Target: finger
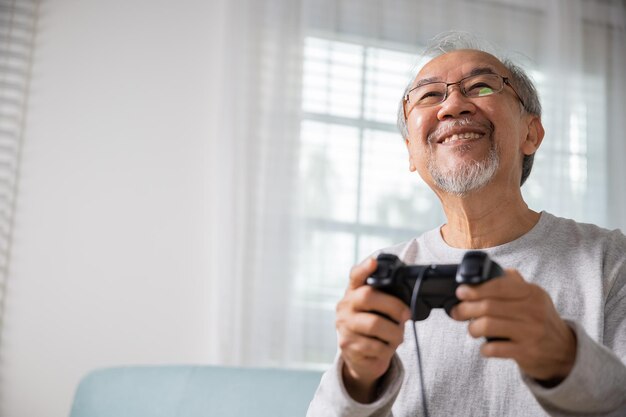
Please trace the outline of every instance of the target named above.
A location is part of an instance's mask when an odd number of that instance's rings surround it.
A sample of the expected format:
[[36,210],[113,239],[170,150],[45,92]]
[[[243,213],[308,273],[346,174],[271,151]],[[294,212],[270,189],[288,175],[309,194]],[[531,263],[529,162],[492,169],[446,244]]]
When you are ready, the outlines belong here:
[[346,324],[347,329],[355,333],[363,336],[375,338],[392,347],[396,347],[402,343],[404,334],[404,326],[396,324],[377,315],[372,313],[360,313],[355,315],[351,321]]
[[463,301],[458,304],[452,309],[451,314],[452,318],[459,321],[463,321],[485,317],[492,317],[508,319],[519,319],[529,312],[526,304],[520,301],[512,300],[504,300],[488,298],[475,301]]
[[460,285],[457,289],[455,294],[459,300],[466,301],[472,301],[486,298],[505,299],[521,299],[527,297],[530,291],[529,285],[517,271],[512,269],[507,269],[502,277],[490,280],[481,284],[475,285]]
[[366,280],[376,269],[377,265],[377,261],[373,257],[365,259],[362,263],[356,265],[351,269],[350,274],[350,280],[349,284],[348,289],[355,289],[364,285]]
[[516,361],[521,368],[528,362],[527,358],[527,347],[520,343],[508,340],[488,342],[481,345],[480,352],[482,356],[492,358],[501,358],[512,359]]
[[488,317],[481,317],[470,322],[468,326],[468,331],[472,337],[477,338],[485,337],[486,338],[492,338],[507,339],[514,342],[519,340],[520,328],[524,325],[521,322],[509,319],[505,319]]
[[352,300],[352,307],[355,311],[368,312],[376,312],[381,314],[398,324],[402,324],[410,318],[410,308],[402,301],[396,297],[375,289],[369,286],[362,286],[347,297]]
[[344,355],[347,355],[350,360],[354,362],[358,362],[369,359],[373,359],[383,357],[393,353],[390,351],[394,351],[396,349],[378,339],[365,336],[345,330],[339,330],[339,347]]
[[485,343],[481,346],[480,351],[481,355],[485,357],[498,358],[503,358],[514,359],[519,356],[520,346],[517,344],[509,340],[510,341],[497,341]]

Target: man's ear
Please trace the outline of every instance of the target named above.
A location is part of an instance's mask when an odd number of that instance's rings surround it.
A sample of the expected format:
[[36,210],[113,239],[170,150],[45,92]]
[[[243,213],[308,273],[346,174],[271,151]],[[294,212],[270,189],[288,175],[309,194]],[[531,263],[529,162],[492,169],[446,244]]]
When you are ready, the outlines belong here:
[[410,148],[410,143],[408,138],[405,138],[405,146],[406,144],[409,160],[409,168],[410,172],[415,172],[417,169],[412,160]]
[[525,155],[530,155],[536,152],[542,142],[545,132],[541,120],[539,116],[531,116],[528,126],[528,131],[523,143],[522,144],[521,149]]

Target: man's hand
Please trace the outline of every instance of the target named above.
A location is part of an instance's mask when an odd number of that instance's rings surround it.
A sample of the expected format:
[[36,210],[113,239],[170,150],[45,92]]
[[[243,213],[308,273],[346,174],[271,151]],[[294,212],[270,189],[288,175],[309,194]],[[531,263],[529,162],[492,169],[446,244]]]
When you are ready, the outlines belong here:
[[336,325],[342,357],[345,363],[342,373],[345,386],[351,396],[360,403],[369,403],[376,399],[377,382],[387,371],[394,353],[403,340],[405,321],[410,318],[409,308],[397,298],[376,290],[365,284],[366,279],[376,270],[376,260],[369,259],[353,267],[350,273],[350,282],[345,294],[338,304],[336,311]]
[[514,359],[525,374],[539,381],[558,383],[568,375],[574,363],[576,354],[576,340],[574,332],[559,316],[549,295],[539,286],[526,282],[516,270],[506,270],[504,276],[476,286],[461,285],[457,289],[456,296],[462,301],[452,310],[452,317],[460,321],[471,320],[467,330],[475,338],[483,337],[506,338],[506,341],[493,341],[482,345],[481,350],[482,356]]

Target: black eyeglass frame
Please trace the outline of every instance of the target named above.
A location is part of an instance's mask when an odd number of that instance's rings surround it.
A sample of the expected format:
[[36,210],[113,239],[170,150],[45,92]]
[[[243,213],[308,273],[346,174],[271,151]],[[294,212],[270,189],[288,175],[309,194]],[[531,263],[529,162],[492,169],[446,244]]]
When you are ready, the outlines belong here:
[[403,98],[403,111],[405,120],[407,120],[406,104],[409,103],[409,94],[416,89],[432,84],[446,84],[445,94],[443,98],[440,102],[422,106],[423,107],[429,107],[441,104],[448,98],[449,87],[453,85],[459,85],[459,89],[464,96],[470,98],[476,98],[482,96],[471,97],[467,96],[465,89],[460,85],[466,80],[481,75],[493,75],[499,77],[503,83],[503,88],[485,96],[489,96],[500,92],[504,89],[504,85],[509,86],[525,109],[525,103],[512,85],[509,78],[496,73],[489,73],[483,74],[473,74],[463,78],[457,82],[449,83],[441,81],[436,81],[420,85],[413,88],[408,91]]

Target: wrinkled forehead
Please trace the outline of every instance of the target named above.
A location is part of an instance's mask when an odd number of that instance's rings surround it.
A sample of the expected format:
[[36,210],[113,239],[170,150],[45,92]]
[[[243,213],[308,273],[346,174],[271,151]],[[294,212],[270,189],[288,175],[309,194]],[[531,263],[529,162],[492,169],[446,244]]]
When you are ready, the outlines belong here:
[[478,71],[481,72],[493,72],[506,77],[511,75],[508,70],[501,61],[491,54],[481,51],[468,49],[452,51],[436,57],[431,60],[420,70],[413,83],[414,86],[428,82],[435,81],[456,82],[462,78]]

